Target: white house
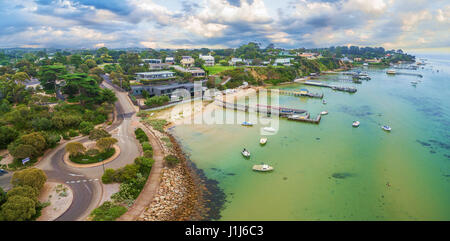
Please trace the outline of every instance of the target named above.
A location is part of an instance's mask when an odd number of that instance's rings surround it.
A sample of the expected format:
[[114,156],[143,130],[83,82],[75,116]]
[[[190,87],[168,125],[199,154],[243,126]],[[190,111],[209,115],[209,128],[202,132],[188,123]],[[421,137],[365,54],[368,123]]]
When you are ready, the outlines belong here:
[[193,58],[190,56],[182,56],[181,63],[182,66],[185,67],[191,67],[193,66],[195,62],[194,58]]
[[241,62],[242,62],[244,61],[240,58],[232,58],[229,62],[230,65],[236,65],[236,63]]
[[199,57],[201,59],[206,63],[203,65],[208,66],[214,66],[215,62],[214,57],[210,55],[204,55],[200,54]]
[[283,65],[290,65],[290,61],[294,58],[279,58],[275,60],[274,65],[282,64]]

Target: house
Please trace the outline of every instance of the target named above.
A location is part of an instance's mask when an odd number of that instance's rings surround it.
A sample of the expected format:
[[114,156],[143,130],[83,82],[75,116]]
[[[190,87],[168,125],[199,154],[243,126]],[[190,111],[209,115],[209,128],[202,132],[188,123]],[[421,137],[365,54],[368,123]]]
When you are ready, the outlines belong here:
[[357,62],[361,62],[362,60],[362,58],[356,57],[358,58],[353,58],[353,61]]
[[298,56],[303,57],[309,59],[315,59],[319,57],[321,55],[318,53],[299,53]]
[[291,55],[289,51],[280,51],[279,54],[281,56],[288,56],[292,55],[292,53]]
[[201,59],[204,61],[204,65],[207,66],[214,66],[215,62],[214,57],[210,55],[204,55],[200,54],[199,57]]
[[381,59],[373,58],[375,59],[366,59],[365,62],[370,63],[380,63],[381,61]]
[[162,62],[162,60],[160,59],[143,59],[141,60],[145,63],[152,64],[161,64]]
[[185,67],[190,67],[194,66],[195,62],[194,58],[193,58],[190,56],[182,56],[181,63],[182,66]]
[[292,64],[289,62],[294,59],[292,58],[279,58],[275,60],[274,65],[282,64],[283,65],[288,65]]
[[173,78],[175,77],[175,73],[170,71],[159,71],[155,72],[144,72],[136,73],[136,79],[138,82],[142,80],[147,80],[166,79]]
[[132,95],[141,95],[144,90],[151,96],[169,95],[170,96],[175,90],[184,89],[188,90],[191,94],[194,92],[194,83],[171,83],[173,84],[163,85],[132,85],[130,86]]
[[233,58],[229,61],[229,65],[236,65],[236,63],[241,62],[242,62],[244,61],[240,58]]
[[339,59],[344,62],[348,62],[352,63],[353,61],[347,57],[342,57],[344,58]]
[[174,58],[172,57],[166,57],[165,60],[166,65],[167,64],[172,64],[170,65],[174,64]]
[[191,68],[186,71],[190,73],[191,73],[193,77],[205,77],[206,75],[205,71],[203,69],[199,68]]

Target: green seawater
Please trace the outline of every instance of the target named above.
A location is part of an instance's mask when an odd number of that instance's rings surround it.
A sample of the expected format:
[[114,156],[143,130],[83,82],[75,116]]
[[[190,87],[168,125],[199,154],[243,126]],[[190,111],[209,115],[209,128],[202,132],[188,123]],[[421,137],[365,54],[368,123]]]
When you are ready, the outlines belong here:
[[[251,127],[244,127],[239,124],[181,125],[172,129],[192,161],[210,178],[218,181],[220,187],[226,195],[226,202],[221,212],[221,220],[450,220],[450,56],[427,56],[427,65],[417,70],[396,70],[400,72],[420,73],[424,78],[402,75],[388,76],[385,68],[365,68],[372,79],[356,85],[342,75],[331,75],[320,77],[320,81],[341,85],[357,87],[358,91],[354,95],[325,88],[297,85],[282,86],[277,88],[296,90],[305,88],[312,92],[323,93],[328,103],[324,105],[320,99],[302,98],[290,96],[280,96],[280,105],[308,110],[314,117],[324,109],[329,112],[318,125],[280,119],[278,134],[269,137],[266,146],[259,145],[261,123]],[[276,168],[272,173],[258,173],[251,170],[252,165],[266,162]],[[250,159],[244,159],[240,152],[245,146],[252,154]],[[390,134],[379,127],[386,124],[393,128]],[[226,111],[232,115],[257,115],[234,111]],[[361,123],[360,128],[352,128],[351,123],[358,119]],[[415,88],[410,81],[420,81]]]

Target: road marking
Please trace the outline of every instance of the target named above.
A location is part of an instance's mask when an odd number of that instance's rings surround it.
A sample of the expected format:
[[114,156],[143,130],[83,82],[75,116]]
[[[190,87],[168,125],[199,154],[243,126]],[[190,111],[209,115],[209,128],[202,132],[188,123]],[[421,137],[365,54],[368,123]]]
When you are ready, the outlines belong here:
[[66,181],[66,183],[72,183],[70,184],[77,183],[84,183],[88,182],[99,181],[99,179],[84,179],[80,180],[76,180],[70,181]]
[[80,177],[84,175],[79,175],[70,173],[69,175],[72,176],[76,176]]

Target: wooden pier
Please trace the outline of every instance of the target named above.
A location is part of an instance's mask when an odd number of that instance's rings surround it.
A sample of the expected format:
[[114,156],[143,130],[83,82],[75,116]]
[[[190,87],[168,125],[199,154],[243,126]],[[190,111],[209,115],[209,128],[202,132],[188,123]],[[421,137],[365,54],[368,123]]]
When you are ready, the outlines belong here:
[[323,92],[322,94],[314,93],[305,93],[298,91],[279,90],[278,90],[271,90],[274,91],[278,91],[279,94],[290,95],[291,95],[299,97],[303,97],[318,98],[322,99],[323,97]]
[[[310,118],[310,114],[305,110],[292,108],[272,106],[261,105],[257,104],[255,108],[248,105],[235,104],[217,100],[218,105],[226,109],[238,110],[246,112],[252,112],[270,114],[270,115],[274,114],[283,117],[287,118],[289,120],[317,124],[319,124],[321,119],[320,113],[316,118]],[[306,114],[304,115],[298,115],[300,114]]]
[[323,83],[307,81],[303,83],[306,85],[322,87],[325,87],[330,88],[334,90],[341,91],[345,92],[354,93],[358,90],[357,89],[352,87],[346,87],[340,86],[330,85]]
[[387,74],[394,75],[405,75],[416,76],[421,78],[424,76],[421,74],[412,73],[400,72],[394,72],[392,73],[386,72]]

